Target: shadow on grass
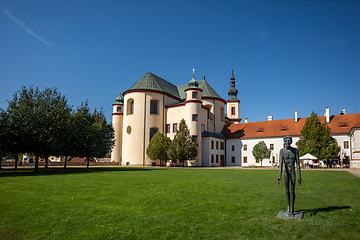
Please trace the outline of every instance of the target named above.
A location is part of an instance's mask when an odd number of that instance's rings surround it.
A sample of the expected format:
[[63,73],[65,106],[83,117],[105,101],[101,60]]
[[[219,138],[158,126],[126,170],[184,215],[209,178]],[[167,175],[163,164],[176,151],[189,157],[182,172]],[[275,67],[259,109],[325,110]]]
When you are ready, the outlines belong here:
[[313,216],[315,215],[319,212],[330,212],[336,210],[349,209],[352,207],[348,206],[331,206],[327,207],[321,208],[305,209],[303,209],[296,211],[306,214],[310,214],[308,215]]
[[98,172],[116,172],[139,171],[143,171],[160,170],[164,170],[167,168],[156,168],[134,167],[95,167],[87,169],[82,167],[67,167],[66,169],[62,168],[39,168],[39,172],[34,172],[34,168],[24,168],[16,170],[12,169],[0,169],[0,177],[8,177],[31,176],[38,176],[51,175],[72,174],[82,174]]

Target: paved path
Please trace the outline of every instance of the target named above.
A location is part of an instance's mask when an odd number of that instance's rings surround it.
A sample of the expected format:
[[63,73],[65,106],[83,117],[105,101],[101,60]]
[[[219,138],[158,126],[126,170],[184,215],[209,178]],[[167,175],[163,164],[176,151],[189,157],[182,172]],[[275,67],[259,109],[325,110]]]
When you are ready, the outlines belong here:
[[360,178],[360,169],[348,169],[347,171]]

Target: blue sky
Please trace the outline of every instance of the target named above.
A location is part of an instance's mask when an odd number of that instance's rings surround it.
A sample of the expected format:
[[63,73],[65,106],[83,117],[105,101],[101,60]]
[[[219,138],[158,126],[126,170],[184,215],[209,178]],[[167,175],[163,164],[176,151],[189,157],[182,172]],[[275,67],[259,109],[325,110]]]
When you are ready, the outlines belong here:
[[360,112],[360,0],[297,0],[179,1],[155,1],[33,0],[0,0],[0,108],[7,108],[7,100],[12,99],[12,94],[22,86],[57,87],[67,98],[70,104],[77,106],[88,98],[91,108],[103,108],[110,122],[112,106],[120,90],[125,91],[147,72],[151,72],[177,85],[186,84],[192,77],[192,69],[195,68],[195,78],[200,81],[205,76],[210,85],[226,100],[230,84],[231,70],[233,66],[239,93],[241,118],[251,121],[264,121],[270,114],[276,119],[294,118],[294,111],[298,110],[299,117],[307,117],[313,110],[322,116],[327,105],[331,114],[339,114],[344,107],[348,113]]

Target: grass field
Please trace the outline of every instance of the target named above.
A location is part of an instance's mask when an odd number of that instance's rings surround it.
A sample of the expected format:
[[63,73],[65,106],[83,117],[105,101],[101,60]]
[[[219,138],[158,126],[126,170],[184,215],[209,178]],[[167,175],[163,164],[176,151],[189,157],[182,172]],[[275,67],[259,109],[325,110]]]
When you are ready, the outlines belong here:
[[276,184],[277,170],[224,169],[168,168],[92,168],[88,171],[78,168],[73,169],[40,169],[40,173],[36,174],[22,170],[17,174],[12,170],[0,170],[0,239],[360,239],[360,179],[344,171],[302,171],[303,183],[296,188],[296,195],[295,211],[304,213],[303,221],[276,219],[278,212],[286,210],[285,186]]

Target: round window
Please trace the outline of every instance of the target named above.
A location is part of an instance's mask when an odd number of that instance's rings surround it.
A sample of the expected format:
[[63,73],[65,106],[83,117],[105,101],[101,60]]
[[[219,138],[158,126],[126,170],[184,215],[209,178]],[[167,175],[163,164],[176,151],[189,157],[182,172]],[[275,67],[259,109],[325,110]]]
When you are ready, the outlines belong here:
[[127,133],[130,134],[131,134],[131,129],[132,131],[131,126],[128,126],[127,129]]

